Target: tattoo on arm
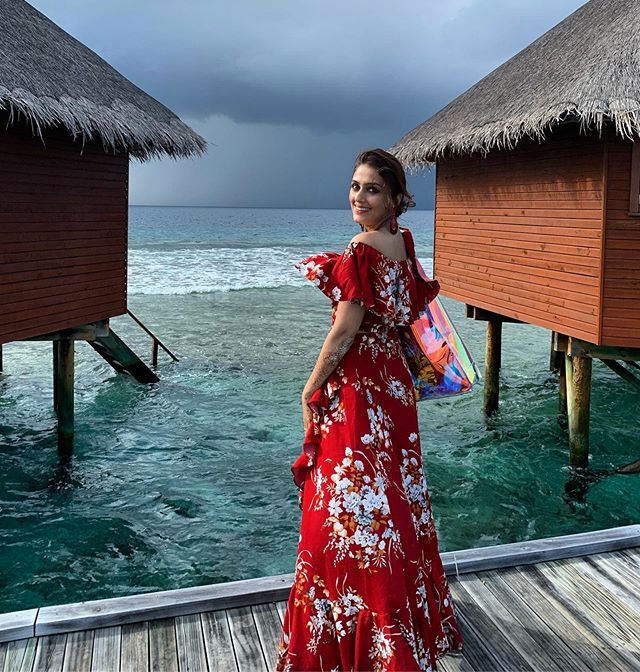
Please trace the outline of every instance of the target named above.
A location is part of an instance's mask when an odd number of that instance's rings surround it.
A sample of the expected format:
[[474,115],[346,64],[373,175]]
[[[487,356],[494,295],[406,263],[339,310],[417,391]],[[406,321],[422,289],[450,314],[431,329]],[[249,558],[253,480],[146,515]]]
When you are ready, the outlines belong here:
[[338,341],[335,345],[325,342],[318,357],[315,367],[311,374],[307,383],[306,388],[314,391],[321,386],[335,369],[346,354],[355,340],[355,334]]

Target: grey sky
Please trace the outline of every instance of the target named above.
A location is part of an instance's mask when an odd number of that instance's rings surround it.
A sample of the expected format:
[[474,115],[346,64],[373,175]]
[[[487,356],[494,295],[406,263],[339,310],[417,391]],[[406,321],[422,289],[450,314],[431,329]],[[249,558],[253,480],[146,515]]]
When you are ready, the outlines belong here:
[[[129,79],[168,106],[210,142],[209,153],[201,159],[132,164],[130,194],[131,203],[280,207],[343,207],[353,159],[358,150],[371,146],[388,146],[508,58],[583,4],[583,0],[396,0],[392,2],[353,0],[243,0],[223,2],[210,0],[30,0],[33,5],[112,64]],[[419,208],[432,207],[432,175],[411,178]]]

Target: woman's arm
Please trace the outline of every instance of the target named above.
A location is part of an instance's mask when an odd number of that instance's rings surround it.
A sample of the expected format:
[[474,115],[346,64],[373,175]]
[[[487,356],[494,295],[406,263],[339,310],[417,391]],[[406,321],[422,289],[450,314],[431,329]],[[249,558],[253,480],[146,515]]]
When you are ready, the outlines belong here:
[[345,301],[338,302],[334,322],[325,340],[313,369],[302,393],[303,417],[303,423],[306,430],[310,420],[310,413],[307,406],[307,402],[314,392],[322,385],[337,366],[352,345],[365,313],[365,308],[357,304]]

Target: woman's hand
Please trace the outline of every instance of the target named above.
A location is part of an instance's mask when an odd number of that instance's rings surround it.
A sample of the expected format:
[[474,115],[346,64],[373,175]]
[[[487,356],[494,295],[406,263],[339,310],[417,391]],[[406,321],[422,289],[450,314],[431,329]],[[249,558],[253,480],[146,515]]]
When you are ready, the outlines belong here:
[[303,428],[306,433],[312,421],[312,412],[308,405],[308,402],[311,396],[311,395],[304,391],[301,398],[302,406],[302,410]]

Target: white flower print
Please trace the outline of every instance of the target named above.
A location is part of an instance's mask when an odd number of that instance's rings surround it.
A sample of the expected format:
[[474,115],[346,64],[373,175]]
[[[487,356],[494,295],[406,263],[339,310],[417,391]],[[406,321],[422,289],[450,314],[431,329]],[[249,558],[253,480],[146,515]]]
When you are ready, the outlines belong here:
[[373,570],[377,567],[386,565],[388,552],[393,552],[397,555],[403,556],[399,536],[390,517],[389,503],[384,490],[384,479],[376,474],[372,485],[370,477],[365,482],[366,459],[354,459],[353,449],[347,448],[343,460],[337,465],[331,478],[333,485],[329,489],[328,515],[325,524],[330,530],[327,549],[335,550],[337,560],[347,557],[356,559],[360,568]]

